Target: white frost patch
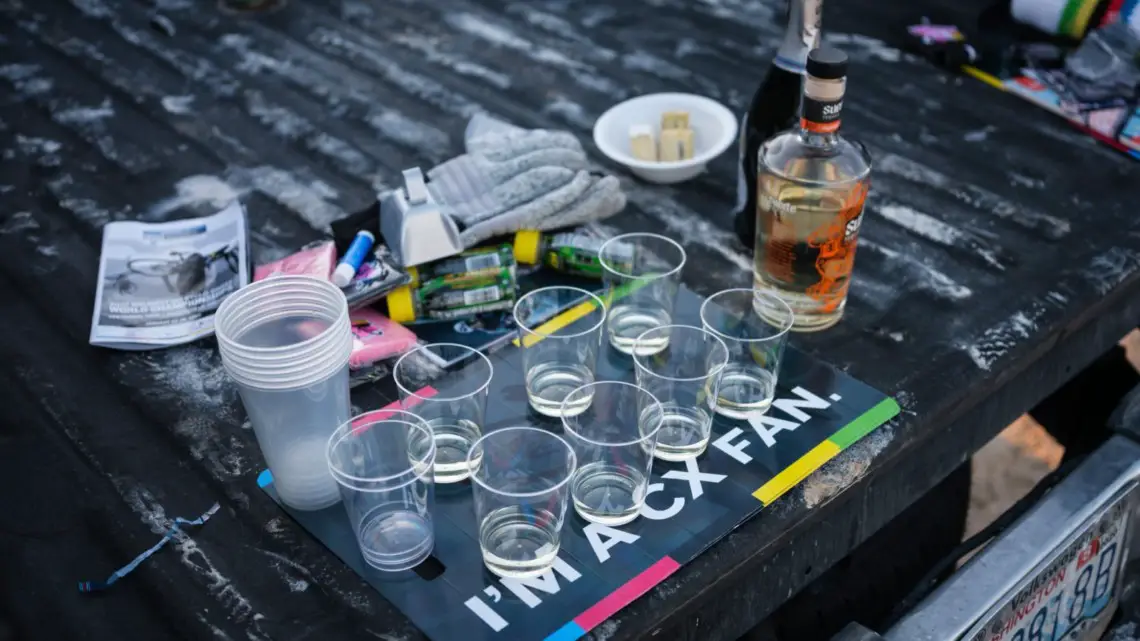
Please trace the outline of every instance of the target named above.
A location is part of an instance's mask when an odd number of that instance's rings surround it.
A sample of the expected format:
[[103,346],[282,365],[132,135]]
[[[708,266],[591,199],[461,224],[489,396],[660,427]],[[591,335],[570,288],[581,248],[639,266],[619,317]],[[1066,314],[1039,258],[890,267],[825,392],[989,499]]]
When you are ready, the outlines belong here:
[[171,114],[180,115],[185,115],[191,113],[194,95],[181,95],[179,96],[165,96],[161,99],[161,103],[164,109]]
[[880,215],[898,225],[907,229],[920,236],[944,245],[951,245],[963,239],[964,235],[962,231],[929,215],[900,204],[883,204],[876,208]]
[[278,135],[289,140],[294,140],[313,131],[314,127],[306,119],[286,108],[265,102],[259,92],[247,92],[247,107],[250,114],[262,124]]
[[369,114],[366,118],[367,123],[384,136],[414,149],[421,151],[430,157],[440,157],[450,149],[450,138],[446,133],[430,125],[420,122],[392,109],[382,109]]
[[814,508],[836,495],[863,477],[870,468],[876,457],[880,455],[893,440],[895,430],[889,425],[883,425],[850,446],[803,481],[804,500],[807,508]]
[[259,166],[250,168],[235,167],[227,171],[225,179],[210,175],[197,175],[181,179],[175,186],[178,195],[158,202],[147,210],[150,217],[160,217],[164,214],[181,207],[208,202],[212,207],[221,208],[236,198],[255,190],[293,211],[318,231],[331,231],[331,223],[348,215],[331,201],[339,197],[337,190],[322,181],[315,179],[306,180],[287,171],[272,166]]
[[75,107],[62,110],[56,113],[54,118],[57,122],[69,124],[82,124],[93,123],[111,117],[115,112],[108,97],[100,105],[93,107]]
[[602,5],[591,7],[586,9],[580,20],[581,24],[588,28],[593,28],[605,22],[616,16],[616,10],[611,7]]
[[628,69],[647,72],[662,78],[668,79],[681,80],[687,79],[690,75],[688,71],[669,62],[643,51],[637,51],[622,56],[622,65]]
[[907,275],[916,279],[919,287],[942,297],[952,300],[963,300],[973,295],[972,289],[958,283],[942,272],[925,264],[919,259],[876,243],[866,238],[861,238],[859,247],[878,253],[888,259],[905,263],[907,267]]
[[1046,183],[1043,180],[1029,177],[1015,172],[1010,172],[1008,175],[1011,185],[1017,186],[1021,186],[1033,189],[1042,189]]
[[150,0],[154,7],[154,8],[160,11],[179,11],[189,9],[195,6],[195,2],[192,0]]
[[1038,328],[1038,321],[1045,313],[1047,308],[1043,304],[1034,303],[1030,308],[1012,314],[1005,320],[986,330],[978,340],[971,344],[960,346],[967,354],[979,369],[989,371],[996,362],[1033,335]]
[[1140,268],[1140,255],[1131,250],[1117,247],[1108,250],[1094,257],[1087,268],[1082,271],[1082,275],[1090,280],[1098,293],[1106,295]]
[[97,18],[112,17],[114,13],[100,0],[71,0],[72,4],[82,12],[89,17]]
[[14,214],[7,220],[0,224],[0,234],[7,234],[34,230],[39,229],[39,224],[35,221],[30,212],[22,211]]
[[197,612],[196,616],[200,623],[201,623],[209,628],[214,638],[224,641],[232,641],[232,638],[222,630],[209,622],[203,614]]
[[706,49],[692,38],[681,38],[677,43],[675,48],[674,55],[677,59],[683,58],[696,53],[703,53]]
[[43,156],[52,155],[60,151],[62,146],[59,142],[42,138],[32,137],[27,137],[17,134],[16,141],[22,153],[31,156]]
[[35,77],[40,70],[40,66],[29,64],[9,64],[0,66],[0,77],[4,78],[11,82],[20,96],[25,98],[50,92],[53,87],[53,82],[49,79]]
[[[251,548],[260,553],[270,558],[279,575],[292,592],[303,592],[308,589],[313,574],[302,565],[280,554],[258,548]],[[294,570],[304,578],[293,576],[289,569]]]
[[872,57],[889,62],[898,62],[902,57],[902,52],[877,39],[859,34],[824,32],[824,41],[832,45],[838,45],[854,59],[867,59]]
[[938,171],[906,158],[893,154],[878,154],[877,170],[883,172],[910,180],[919,184],[944,190],[958,200],[974,208],[1014,222],[1028,228],[1040,230],[1053,239],[1060,239],[1069,233],[1072,225],[1066,220],[1038,212],[1023,209],[990,192],[970,184],[953,180]]
[[538,46],[506,28],[486,21],[476,15],[465,13],[448,14],[445,19],[457,29],[497,46],[518,51],[536,62],[550,65],[567,71],[580,85],[614,97],[624,97],[628,92],[602,76],[596,69],[564,55],[550,48]]
[[266,531],[272,535],[282,535],[286,530],[286,526],[284,520],[279,517],[275,517],[267,521],[265,527]]
[[[61,207],[71,212],[78,218],[96,229],[100,229],[104,225],[112,220],[112,213],[91,199],[75,197],[73,190],[74,180],[70,174],[63,174],[47,182],[48,189],[58,201]],[[129,206],[125,211],[130,211]]]
[[523,5],[512,5],[507,10],[513,12],[521,12],[526,20],[532,25],[558,35],[566,39],[586,46],[585,53],[594,58],[608,61],[617,58],[617,53],[611,49],[599,45],[577,31],[569,21],[552,14],[532,9]]
[[308,146],[338,163],[344,170],[353,175],[365,178],[372,172],[372,162],[359,151],[343,140],[322,132],[312,137],[306,141]]
[[511,87],[511,80],[509,75],[493,70],[462,57],[441,51],[438,45],[438,38],[412,32],[391,34],[391,40],[406,47],[422,54],[427,61],[442,65],[460,74],[480,79],[497,88],[505,90]]
[[[164,389],[167,400],[177,408],[179,417],[172,430],[187,441],[192,458],[203,462],[213,475],[220,479],[234,478],[245,474],[248,467],[243,445],[234,435],[225,435],[219,426],[237,422],[233,403],[227,401],[227,392],[232,386],[214,349],[190,345],[137,356],[127,364],[141,366],[149,378]],[[236,395],[229,394],[231,401]]]
[[619,630],[619,624],[610,620],[606,620],[591,631],[592,638],[596,641],[607,641]]
[[461,13],[453,15],[448,15],[446,19],[453,26],[465,32],[502,47],[524,51],[530,50],[533,46],[529,41],[519,36],[508,29],[488,22],[470,13]]
[[993,126],[987,125],[981,129],[968,131],[963,135],[963,139],[968,142],[981,142],[987,140],[989,134],[995,132],[997,129]]
[[288,67],[289,63],[251,49],[252,38],[243,34],[232,33],[223,35],[219,40],[221,45],[238,53],[241,59],[236,67],[239,71],[250,74],[257,74],[264,70],[279,71]]
[[258,191],[295,212],[317,231],[331,232],[331,223],[347,216],[347,212],[329,201],[337,197],[337,192],[324,182],[317,180],[310,181],[306,184],[294,174],[274,167],[262,166],[248,169],[235,170],[235,176],[247,180]]
[[153,382],[169,390],[171,399],[177,402],[180,407],[195,410],[216,420],[223,418],[217,413],[229,410],[225,400],[225,388],[230,384],[216,350],[196,345],[187,345],[137,356],[137,362],[144,367]]
[[[207,592],[219,603],[228,618],[238,623],[245,624],[247,637],[252,641],[269,640],[268,636],[261,630],[259,622],[265,617],[254,610],[251,602],[237,589],[232,580],[221,573],[193,538],[184,530],[180,530],[174,537],[172,544],[179,551],[182,564],[189,570],[205,579]],[[164,509],[150,492],[141,486],[133,485],[122,479],[113,479],[114,484],[128,505],[155,534],[164,535],[173,524],[173,519],[167,517]],[[210,527],[208,522],[204,527]]]
[[766,32],[774,34],[777,27],[777,10],[773,3],[760,0],[698,0],[694,4],[707,10],[711,15],[758,27]]
[[39,245],[36,249],[39,254],[43,256],[48,257],[54,258],[59,256],[59,250],[55,246],[49,245]]
[[946,189],[950,183],[950,179],[938,171],[906,158],[893,154],[884,154],[879,159],[877,169],[884,172],[902,177],[932,187]]
[[570,124],[585,130],[592,129],[595,119],[587,114],[581,105],[563,96],[558,96],[545,105],[543,109],[544,113],[555,115],[560,117]]
[[207,203],[214,208],[221,209],[243,194],[219,177],[210,175],[194,175],[179,180],[175,185],[176,196],[160,201],[148,209],[148,217],[157,218],[171,211],[187,206],[203,203]]
[[309,41],[319,46],[339,49],[351,56],[368,63],[372,70],[377,72],[388,82],[399,88],[409,95],[418,98],[447,112],[467,118],[479,113],[485,113],[486,109],[462,96],[451,91],[431,78],[407,71],[394,61],[379,54],[378,51],[383,50],[383,44],[376,41],[376,47],[368,47],[344,38],[334,31],[321,28],[314,30],[309,37]]

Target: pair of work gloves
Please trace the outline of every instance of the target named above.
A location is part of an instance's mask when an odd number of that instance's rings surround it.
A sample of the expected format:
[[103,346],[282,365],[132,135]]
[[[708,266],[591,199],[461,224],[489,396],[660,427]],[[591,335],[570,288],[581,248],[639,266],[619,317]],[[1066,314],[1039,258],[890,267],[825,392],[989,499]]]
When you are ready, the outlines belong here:
[[460,242],[467,249],[488,239],[526,229],[549,230],[580,225],[608,218],[624,208],[626,201],[617,178],[589,171],[585,150],[574,135],[560,131],[523,129],[484,115],[476,115],[470,120],[465,133],[466,153],[443,163],[428,171],[427,189],[442,211],[458,223],[461,229]]

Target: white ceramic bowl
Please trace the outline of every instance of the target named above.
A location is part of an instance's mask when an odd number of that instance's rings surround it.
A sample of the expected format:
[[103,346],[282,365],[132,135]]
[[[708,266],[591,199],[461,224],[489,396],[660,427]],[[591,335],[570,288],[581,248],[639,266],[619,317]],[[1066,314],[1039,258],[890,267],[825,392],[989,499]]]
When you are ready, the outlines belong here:
[[[738,128],[736,117],[726,107],[715,101],[699,95],[679,93],[659,93],[640,96],[620,103],[607,110],[595,123],[593,133],[595,144],[609,158],[626,166],[636,175],[650,182],[664,184],[681,182],[692,178],[703,172],[707,163],[725,151],[735,140]],[[694,131],[694,157],[688,160],[664,162],[643,161],[633,157],[630,146],[630,126],[638,124],[648,124],[654,131],[655,138],[660,136],[660,117],[664,112],[677,110],[690,112],[690,126]]]

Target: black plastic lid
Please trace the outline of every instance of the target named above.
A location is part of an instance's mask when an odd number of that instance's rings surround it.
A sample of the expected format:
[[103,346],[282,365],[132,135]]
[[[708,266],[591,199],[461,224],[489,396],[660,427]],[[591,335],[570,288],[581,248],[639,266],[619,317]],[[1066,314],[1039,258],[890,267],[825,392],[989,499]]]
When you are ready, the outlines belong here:
[[823,80],[832,80],[841,79],[846,76],[848,64],[848,56],[841,50],[830,47],[821,47],[810,51],[805,69],[808,76]]

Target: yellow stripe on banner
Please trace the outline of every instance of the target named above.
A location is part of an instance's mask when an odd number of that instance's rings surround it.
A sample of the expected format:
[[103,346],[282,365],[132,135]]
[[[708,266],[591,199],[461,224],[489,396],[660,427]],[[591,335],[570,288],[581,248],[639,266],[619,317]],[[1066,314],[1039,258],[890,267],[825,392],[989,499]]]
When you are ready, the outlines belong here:
[[809,475],[838,454],[841,450],[839,446],[829,441],[824,441],[818,445],[755,491],[752,495],[766,506],[769,505]]
[[961,70],[973,77],[994,87],[1004,91],[1005,87],[1003,83],[999,78],[972,66],[964,65]]
[[1094,11],[1097,7],[1099,3],[1095,0],[1084,0],[1083,4],[1081,4],[1077,12],[1071,25],[1071,35],[1078,39],[1083,38],[1088,28],[1089,22]]
[[[534,329],[532,333],[527,332],[524,339],[525,346],[529,347],[542,340],[545,336],[553,333],[581,319],[596,309],[596,305],[589,300],[569,309]],[[512,344],[519,347],[520,339],[515,339]]]

